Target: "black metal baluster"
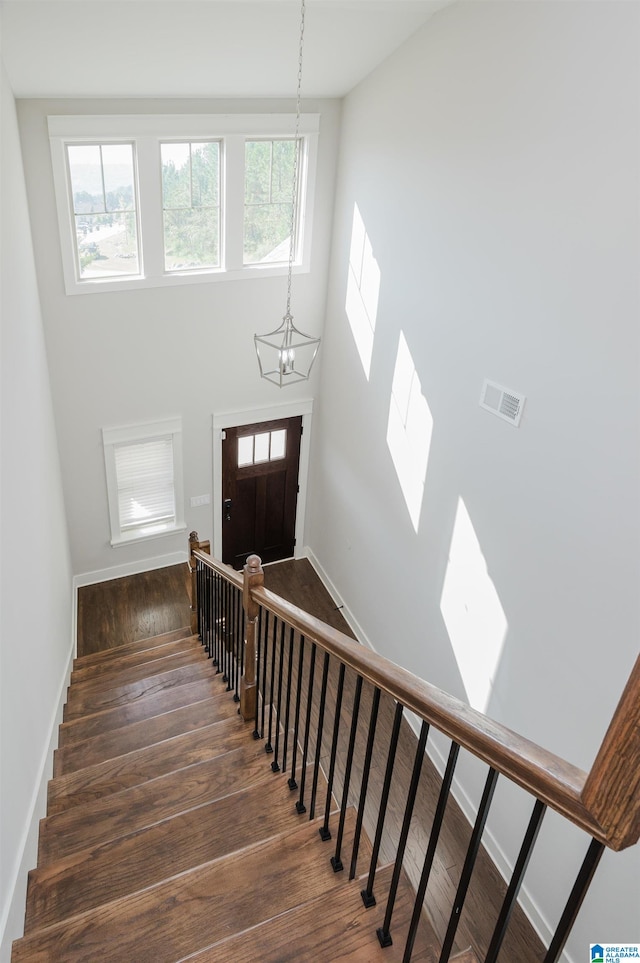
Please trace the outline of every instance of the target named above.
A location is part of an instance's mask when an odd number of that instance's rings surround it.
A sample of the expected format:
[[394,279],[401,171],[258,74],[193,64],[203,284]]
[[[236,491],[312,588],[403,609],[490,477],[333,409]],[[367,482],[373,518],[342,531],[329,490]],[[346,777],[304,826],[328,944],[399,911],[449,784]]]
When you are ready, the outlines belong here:
[[335,766],[340,723],[340,716],[343,692],[345,671],[345,667],[342,662],[340,665],[336,702],[333,734],[327,790],[325,806],[324,822],[319,831],[322,840],[327,841],[331,839],[331,834],[329,830],[329,823],[333,781],[335,772]]
[[206,651],[207,647],[207,579],[208,571],[206,568],[202,571],[198,588],[200,605],[199,606],[200,610],[199,633],[202,646]]
[[539,800],[536,801],[520,851],[492,938],[489,949],[485,958],[485,963],[496,963],[507,929],[512,912],[515,906],[522,882],[527,869],[532,852],[535,845],[544,815],[546,811],[546,805]]
[[222,612],[221,629],[221,655],[220,666],[222,673],[222,681],[227,683],[227,641],[228,619],[228,583],[223,579],[222,588],[222,593],[221,608]]
[[198,637],[202,642],[202,570],[203,566],[200,560],[196,558],[196,577],[197,597],[196,601],[197,627]]
[[309,676],[307,690],[307,700],[305,718],[305,731],[301,769],[300,794],[298,801],[296,803],[296,810],[298,814],[302,814],[306,812],[306,807],[304,803],[304,797],[306,778],[306,774],[311,718],[316,653],[317,648],[315,643],[312,643]]
[[356,874],[357,857],[359,848],[370,769],[373,751],[379,704],[380,696],[380,689],[376,687],[373,694],[366,751],[360,790],[360,796],[353,843],[349,877],[350,881]]
[[211,657],[214,666],[218,666],[217,649],[217,636],[218,614],[218,574],[214,572],[213,574],[210,598],[211,626],[210,636],[211,644]]
[[294,629],[290,626],[287,674],[286,692],[285,715],[283,742],[282,765],[282,770],[285,774],[287,770],[287,755],[289,728],[290,713],[291,691],[292,668],[293,662],[293,647]]
[[276,615],[273,619],[272,646],[271,661],[270,683],[269,712],[268,740],[265,746],[265,752],[269,753],[273,753],[272,734],[273,723],[274,701],[275,667],[276,647],[276,641],[279,621]]
[[297,755],[299,735],[299,720],[301,700],[302,682],[302,678],[304,662],[305,637],[300,634],[299,641],[298,674],[296,690],[296,701],[294,721],[293,747],[292,754],[291,775],[288,781],[289,790],[293,791],[298,788],[295,776],[296,776]]
[[319,710],[318,726],[316,738],[316,748],[314,760],[314,766],[311,795],[310,800],[310,819],[313,819],[315,815],[315,808],[321,756],[321,746],[323,735],[328,673],[330,657],[328,653],[325,653],[321,686],[321,692]]
[[387,903],[383,926],[376,931],[381,946],[385,947],[392,944],[390,929],[391,922],[403,861],[416,796],[424,758],[426,744],[430,726],[423,720],[416,751],[412,774],[394,868]]
[[264,625],[263,665],[262,690],[262,698],[261,719],[260,736],[264,739],[265,723],[266,701],[266,692],[269,656],[269,628],[270,614],[268,610],[265,612]]
[[352,719],[348,749],[345,770],[342,799],[340,812],[335,854],[330,861],[334,872],[342,871],[343,865],[340,856],[345,823],[349,789],[357,729],[362,686],[363,681],[361,676],[357,676],[356,687],[352,712]]
[[277,702],[276,711],[277,719],[275,735],[274,758],[271,764],[272,771],[276,772],[280,771],[280,766],[278,760],[280,738],[281,720],[282,684],[284,656],[285,634],[285,623],[281,622],[279,666],[278,683]]
[[544,959],[544,963],[556,963],[561,954],[589,887],[605,847],[604,845],[593,838],[588,850],[547,953]]
[[217,672],[222,673],[224,669],[224,606],[225,584],[222,576],[217,575],[216,598],[216,606],[214,627],[215,635],[216,658]]
[[227,681],[227,692],[232,691],[233,687],[232,682],[232,662],[231,657],[233,628],[232,607],[233,602],[231,585],[227,581],[226,585],[227,591],[225,625],[225,644],[226,654],[225,663],[226,667],[223,681]]
[[403,957],[403,963],[409,963],[413,950],[423,904],[441,830],[460,747],[457,743],[452,742],[430,834],[428,846],[418,887]]
[[365,907],[369,908],[377,904],[373,892],[373,888],[380,846],[383,832],[396,752],[403,712],[403,705],[398,702],[396,706],[383,787],[380,804],[368,879],[366,889],[360,892]]
[[259,607],[256,628],[257,641],[256,642],[257,649],[256,666],[256,702],[253,737],[257,740],[262,738],[262,733],[258,727],[260,707],[259,708],[260,698],[262,646],[263,608]]
[[236,666],[236,647],[237,625],[237,594],[233,585],[229,585],[229,591],[230,613],[229,653],[229,685],[231,690],[235,688]]
[[207,625],[206,630],[206,650],[209,658],[213,658],[214,646],[215,614],[215,600],[214,596],[215,590],[215,573],[207,569],[207,616],[206,621]]
[[233,649],[234,649],[234,702],[240,703],[239,684],[241,674],[243,645],[244,641],[242,619],[242,614],[243,608],[240,590],[236,588],[233,589],[235,609],[235,637]]
[[463,867],[459,884],[440,956],[439,963],[447,963],[452,949],[460,918],[480,845],[482,835],[498,778],[498,772],[490,767],[488,774]]

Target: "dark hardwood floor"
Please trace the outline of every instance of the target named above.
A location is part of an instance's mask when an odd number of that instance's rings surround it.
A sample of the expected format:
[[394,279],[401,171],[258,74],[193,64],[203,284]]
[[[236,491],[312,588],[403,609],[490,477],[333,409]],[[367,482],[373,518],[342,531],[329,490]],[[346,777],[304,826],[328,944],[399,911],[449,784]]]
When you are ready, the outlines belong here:
[[[175,630],[190,625],[189,573],[186,563],[83,587],[78,591],[78,657]],[[300,559],[271,564],[265,567],[265,586],[269,589],[351,636],[352,632],[308,560]]]
[[78,590],[78,626],[77,630],[78,656],[82,656],[171,631],[190,625],[189,572],[186,564],[169,567],[82,587]]

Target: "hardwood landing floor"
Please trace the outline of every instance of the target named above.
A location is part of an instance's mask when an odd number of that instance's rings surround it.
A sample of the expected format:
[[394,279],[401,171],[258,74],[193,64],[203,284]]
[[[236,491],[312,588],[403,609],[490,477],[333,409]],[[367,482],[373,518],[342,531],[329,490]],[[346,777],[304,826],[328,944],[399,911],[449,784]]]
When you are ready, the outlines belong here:
[[[83,656],[178,629],[190,624],[189,568],[185,564],[172,566],[152,571],[81,587],[78,593],[78,656]],[[354,636],[308,559],[300,559],[274,563],[265,567],[265,587],[349,635]]]

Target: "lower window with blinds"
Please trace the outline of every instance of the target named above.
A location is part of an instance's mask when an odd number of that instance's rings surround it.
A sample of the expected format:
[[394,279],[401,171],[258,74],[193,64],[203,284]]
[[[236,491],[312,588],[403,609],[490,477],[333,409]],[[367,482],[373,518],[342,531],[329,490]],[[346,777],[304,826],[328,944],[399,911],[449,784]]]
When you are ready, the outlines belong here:
[[155,537],[185,529],[182,470],[181,419],[175,418],[160,421],[118,428],[103,429],[103,438],[112,546],[144,538]]

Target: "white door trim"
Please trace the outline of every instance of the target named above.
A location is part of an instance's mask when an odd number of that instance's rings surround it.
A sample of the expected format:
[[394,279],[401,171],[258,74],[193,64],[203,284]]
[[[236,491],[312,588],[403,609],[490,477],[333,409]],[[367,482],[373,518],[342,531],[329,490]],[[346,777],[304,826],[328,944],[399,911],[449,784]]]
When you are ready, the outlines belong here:
[[304,554],[304,530],[310,449],[311,427],[313,399],[306,399],[289,403],[216,413],[212,415],[213,438],[212,443],[213,463],[213,554],[217,559],[222,559],[222,432],[227,428],[293,417],[302,416],[303,433],[301,441],[298,484],[299,488],[296,512],[295,536],[296,542],[294,552],[296,559]]

